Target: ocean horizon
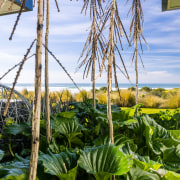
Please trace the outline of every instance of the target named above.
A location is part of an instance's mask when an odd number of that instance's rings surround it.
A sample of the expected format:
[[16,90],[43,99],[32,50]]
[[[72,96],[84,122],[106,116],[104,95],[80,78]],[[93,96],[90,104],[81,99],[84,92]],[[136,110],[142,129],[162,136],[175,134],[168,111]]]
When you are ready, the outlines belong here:
[[[67,89],[71,91],[72,93],[76,93],[80,91],[75,87],[76,86],[72,83],[51,83],[50,82],[49,87],[50,92],[55,91],[61,91]],[[140,83],[139,85],[139,89],[141,89],[143,87],[148,87],[154,89],[158,88],[171,89],[176,88],[180,88],[180,83],[174,84],[166,83],[168,84],[162,83]],[[20,91],[24,90],[22,89],[26,89],[29,91],[34,91],[34,84],[32,83],[19,83],[15,86],[15,90]],[[88,91],[92,89],[92,84],[90,83],[77,83],[78,87],[82,90],[86,90]],[[135,84],[125,83],[119,83],[119,88],[122,89],[126,89],[132,87],[136,87],[136,85]],[[106,87],[106,83],[97,83],[96,86],[97,89],[99,89],[102,87]],[[2,84],[11,88],[12,86],[12,84],[8,83]],[[44,91],[45,87],[44,83],[43,85],[42,83],[42,91]],[[112,87],[112,89],[115,90],[115,85],[113,82]]]

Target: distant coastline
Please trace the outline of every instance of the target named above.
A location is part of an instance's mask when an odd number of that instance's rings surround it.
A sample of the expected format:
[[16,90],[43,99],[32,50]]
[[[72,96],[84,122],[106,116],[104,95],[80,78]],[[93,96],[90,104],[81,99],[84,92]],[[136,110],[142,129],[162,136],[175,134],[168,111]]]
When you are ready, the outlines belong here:
[[[51,83],[50,82],[49,87],[50,92],[57,91],[59,91],[67,89],[71,91],[72,93],[76,93],[79,92],[77,88],[75,87],[73,83]],[[140,83],[139,85],[139,89],[143,87],[148,87],[154,89],[158,88],[171,89],[176,88],[180,88],[180,84],[177,83],[177,84],[153,83]],[[34,91],[34,84],[32,83],[18,83],[15,88],[18,91],[23,91],[21,90],[26,89],[29,91]],[[92,88],[92,84],[90,83],[77,83],[78,87],[82,90],[83,89],[87,91],[91,90]],[[135,84],[125,83],[119,83],[119,88],[122,89],[127,89],[131,87],[135,87]],[[106,83],[97,83],[96,86],[97,90],[98,89],[102,87],[106,87]],[[11,88],[12,84],[8,83],[6,83],[2,85],[5,85]],[[112,84],[112,87],[114,91],[115,89],[115,84]],[[44,91],[44,84],[42,84],[42,91]]]

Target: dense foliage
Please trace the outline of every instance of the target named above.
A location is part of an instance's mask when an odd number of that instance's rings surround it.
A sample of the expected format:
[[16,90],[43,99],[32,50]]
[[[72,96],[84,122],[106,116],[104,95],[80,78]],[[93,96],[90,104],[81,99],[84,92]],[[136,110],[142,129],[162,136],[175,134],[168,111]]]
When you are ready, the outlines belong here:
[[[50,145],[47,148],[46,141],[45,121],[42,117],[41,124],[40,147],[39,157],[37,179],[43,180],[48,179],[60,179],[64,180],[83,179],[101,179],[105,180],[111,179],[114,174],[116,179],[121,180],[129,179],[132,180],[144,179],[149,180],[167,180],[180,179],[180,129],[179,125],[180,117],[180,110],[162,112],[154,114],[145,114],[141,113],[140,104],[131,108],[123,110],[116,106],[112,105],[112,114],[114,129],[114,145],[110,143],[108,128],[107,111],[106,105],[97,104],[97,109],[93,108],[91,100],[83,102],[74,102],[69,107],[70,111],[61,112],[51,117],[52,129],[52,137]],[[1,136],[0,153],[0,179],[16,179],[20,180],[28,179],[29,160],[31,139],[31,124],[25,123],[16,125],[13,121],[9,121],[4,130],[5,134]]]

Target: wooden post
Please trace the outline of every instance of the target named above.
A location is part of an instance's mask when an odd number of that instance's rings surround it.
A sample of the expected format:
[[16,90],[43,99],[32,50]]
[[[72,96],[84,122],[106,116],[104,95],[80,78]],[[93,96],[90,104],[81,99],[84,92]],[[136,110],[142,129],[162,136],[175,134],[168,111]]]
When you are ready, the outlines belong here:
[[37,36],[36,53],[35,72],[35,93],[33,105],[33,109],[32,126],[32,145],[30,161],[29,180],[36,180],[37,165],[38,159],[39,143],[40,127],[40,123],[41,103],[41,71],[42,67],[41,63],[42,53],[42,46],[43,26],[43,0],[39,0],[38,2],[37,0]]
[[[51,134],[50,119],[50,115],[49,98],[49,79],[48,62],[48,51],[49,50],[45,49],[45,104],[46,120],[46,136],[47,144],[49,144],[51,140]],[[49,0],[46,0],[46,27],[45,42],[45,46],[48,48],[49,29]]]
[[110,25],[109,33],[110,43],[110,48],[108,60],[108,64],[107,77],[107,114],[109,125],[109,134],[111,141],[112,144],[114,144],[113,131],[112,115],[111,112],[111,97],[112,81],[112,68],[114,53],[113,49],[114,47],[113,48],[114,42],[113,43],[114,39],[114,33],[113,33],[115,13],[115,6],[116,0],[112,0],[111,10]]

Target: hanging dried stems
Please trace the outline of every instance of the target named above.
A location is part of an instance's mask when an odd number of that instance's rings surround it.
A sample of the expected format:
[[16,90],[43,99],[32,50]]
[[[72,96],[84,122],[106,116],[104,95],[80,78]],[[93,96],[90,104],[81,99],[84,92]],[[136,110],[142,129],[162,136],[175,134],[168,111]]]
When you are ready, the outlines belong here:
[[24,7],[25,5],[26,0],[23,0],[21,6],[21,8],[20,9],[15,23],[11,34],[9,38],[9,40],[12,40],[12,38],[16,29],[18,23],[21,15]]
[[[138,44],[139,44],[141,51],[142,55],[143,53],[143,48],[141,38],[143,39],[148,48],[149,48],[148,44],[145,39],[142,33],[143,32],[144,22],[144,17],[141,2],[141,0],[133,0],[132,3],[132,5],[128,13],[128,16],[131,11],[131,17],[130,32],[129,37],[131,37],[131,41],[135,46],[134,51],[132,57],[132,64],[135,60],[135,64],[136,80],[136,104],[138,104],[138,61],[138,54],[141,61],[141,63],[144,69],[144,65],[142,59],[142,58],[138,50]],[[129,2],[129,0],[126,1]]]
[[[95,93],[95,61],[97,60],[100,68],[100,60],[102,57],[102,56],[104,49],[105,44],[103,36],[99,33],[100,31],[98,20],[100,19],[103,13],[103,10],[101,0],[85,0],[83,5],[81,13],[85,12],[85,16],[86,15],[88,7],[90,7],[90,18],[92,18],[92,22],[90,30],[88,37],[86,41],[80,57],[78,61],[79,62],[80,62],[78,67],[77,68],[78,71],[82,66],[86,65],[85,66],[83,74],[83,79],[86,75],[86,79],[87,78],[91,68],[91,77],[93,89],[93,104],[94,108],[96,108]],[[81,63],[80,60],[80,59],[82,59]]]
[[104,30],[108,22],[109,21],[110,21],[109,30],[109,36],[106,43],[103,54],[102,61],[100,69],[100,76],[102,72],[105,65],[105,61],[107,57],[108,58],[107,79],[107,115],[109,123],[109,133],[111,141],[111,143],[114,143],[113,132],[113,127],[111,111],[111,99],[112,79],[112,71],[114,68],[114,76],[116,87],[118,90],[119,94],[120,94],[117,77],[116,70],[116,58],[115,54],[116,52],[119,56],[122,63],[123,69],[124,67],[125,72],[123,72],[128,79],[130,79],[129,78],[126,67],[122,58],[121,53],[119,49],[123,50],[123,48],[121,38],[125,35],[126,38],[130,46],[130,43],[126,32],[124,28],[121,20],[119,16],[119,12],[118,7],[116,0],[111,0],[113,1],[108,1],[107,5],[106,5],[102,21],[102,25],[101,30],[102,32]]
[[[14,69],[22,63],[22,61],[20,62],[19,63],[15,65],[11,68],[5,73],[0,77],[0,81],[1,80]],[[32,54],[32,55],[26,58],[26,61],[36,55],[34,54]]]
[[71,80],[77,89],[81,92],[81,91],[78,86],[73,79],[66,69],[62,64],[50,50],[43,44],[44,47],[49,53],[56,61],[61,67],[67,75]]
[[36,40],[36,38],[31,44],[28,50],[27,49],[27,53],[24,55],[24,59],[21,61],[19,69],[17,72],[17,74],[14,81],[13,85],[11,89],[10,96],[9,94],[8,100],[6,104],[5,110],[4,111],[3,116],[6,117],[8,109],[10,104],[10,100],[11,100],[14,89],[18,79],[20,75],[20,73],[26,60],[27,60],[27,57],[31,50]]

